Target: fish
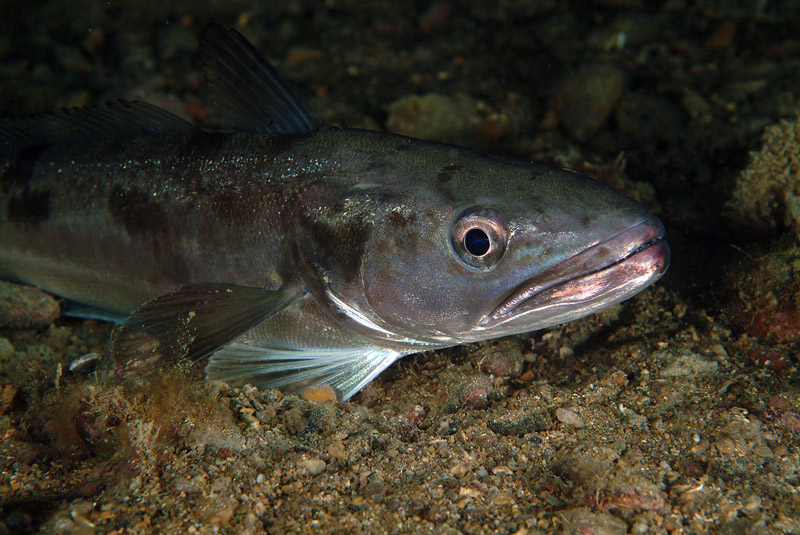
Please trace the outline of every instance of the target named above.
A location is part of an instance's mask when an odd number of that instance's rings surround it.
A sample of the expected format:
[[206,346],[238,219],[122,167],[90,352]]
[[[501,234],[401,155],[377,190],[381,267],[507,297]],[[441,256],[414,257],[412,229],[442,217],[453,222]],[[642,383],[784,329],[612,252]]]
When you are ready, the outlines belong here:
[[475,150],[383,132],[325,126],[297,89],[237,31],[210,24],[200,33],[199,52],[219,102],[219,125],[198,127],[152,104],[130,100],[0,121],[0,278],[37,287],[66,301],[65,314],[117,322],[104,360],[114,375],[203,362],[206,379],[300,392],[312,385],[332,389],[340,400],[348,400],[401,356],[529,332],[584,317],[635,295],[664,275],[671,259],[663,224],[650,210],[606,185],[577,172]]

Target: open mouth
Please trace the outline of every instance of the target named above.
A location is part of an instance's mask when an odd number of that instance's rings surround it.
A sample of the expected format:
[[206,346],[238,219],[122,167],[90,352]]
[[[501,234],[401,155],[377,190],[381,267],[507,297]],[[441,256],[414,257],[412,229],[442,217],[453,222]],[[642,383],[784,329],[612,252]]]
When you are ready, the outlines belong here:
[[523,322],[526,330],[545,327],[578,318],[629,298],[660,278],[668,269],[670,258],[669,248],[664,239],[664,227],[657,218],[653,217],[611,238],[586,249],[520,285],[481,322],[481,327],[490,328],[509,322]]

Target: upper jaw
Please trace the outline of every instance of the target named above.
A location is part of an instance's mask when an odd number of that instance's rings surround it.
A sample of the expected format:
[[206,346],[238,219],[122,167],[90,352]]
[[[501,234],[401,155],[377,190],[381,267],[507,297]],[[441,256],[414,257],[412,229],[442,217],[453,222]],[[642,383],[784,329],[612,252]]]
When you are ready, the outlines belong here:
[[630,297],[661,277],[668,268],[670,256],[669,248],[663,239],[664,228],[659,219],[653,216],[604,241],[596,244],[563,261],[544,272],[520,284],[491,312],[482,319],[479,325],[481,329],[490,329],[509,322],[518,323],[520,328],[509,329],[509,333],[536,329],[575,319]]

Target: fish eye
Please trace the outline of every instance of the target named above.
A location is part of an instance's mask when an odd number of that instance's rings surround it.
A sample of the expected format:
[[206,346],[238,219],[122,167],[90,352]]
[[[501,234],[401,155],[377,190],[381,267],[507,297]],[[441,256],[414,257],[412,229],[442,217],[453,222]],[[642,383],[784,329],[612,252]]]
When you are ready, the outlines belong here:
[[492,211],[484,209],[471,209],[464,212],[456,219],[451,232],[451,245],[455,255],[470,271],[487,272],[494,268],[502,257],[505,251],[508,237],[506,227],[502,219]]

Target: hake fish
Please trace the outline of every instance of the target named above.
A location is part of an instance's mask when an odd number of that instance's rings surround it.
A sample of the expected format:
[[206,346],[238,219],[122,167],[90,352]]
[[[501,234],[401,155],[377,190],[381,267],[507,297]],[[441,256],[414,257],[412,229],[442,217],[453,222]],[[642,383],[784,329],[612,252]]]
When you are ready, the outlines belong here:
[[69,314],[121,322],[111,341],[110,360],[123,370],[204,359],[207,379],[299,390],[310,385],[328,385],[343,400],[351,397],[398,358],[412,353],[532,331],[585,316],[635,295],[666,273],[670,257],[662,223],[645,207],[582,174],[459,147],[379,132],[326,127],[294,87],[237,32],[211,25],[201,34],[200,53],[223,102],[220,127],[199,128],[157,107],[141,102],[124,102],[0,122],[0,278],[35,286],[70,302]]

